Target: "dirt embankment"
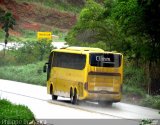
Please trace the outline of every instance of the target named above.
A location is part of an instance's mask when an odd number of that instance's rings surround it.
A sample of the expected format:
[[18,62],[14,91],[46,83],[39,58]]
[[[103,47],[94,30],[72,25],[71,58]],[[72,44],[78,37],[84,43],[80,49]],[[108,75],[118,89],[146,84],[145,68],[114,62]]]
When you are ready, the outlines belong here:
[[[57,28],[61,29],[66,30],[70,29],[76,22],[76,15],[66,12],[62,12],[52,8],[47,8],[39,4],[24,2],[17,2],[14,0],[0,0],[0,8],[5,11],[11,11],[13,14],[16,20],[16,24],[17,24],[14,28],[15,31],[19,32],[20,32],[21,29],[27,29],[37,31],[47,30],[49,31],[54,29],[52,28]],[[13,33],[17,34],[15,32]]]

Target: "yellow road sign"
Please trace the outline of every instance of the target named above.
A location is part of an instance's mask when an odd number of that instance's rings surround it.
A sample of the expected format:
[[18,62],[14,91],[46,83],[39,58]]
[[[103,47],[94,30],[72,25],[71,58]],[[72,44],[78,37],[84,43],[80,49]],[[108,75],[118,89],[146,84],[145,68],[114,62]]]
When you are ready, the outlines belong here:
[[53,40],[52,39],[52,33],[50,32],[37,32],[37,38],[38,40],[43,39]]

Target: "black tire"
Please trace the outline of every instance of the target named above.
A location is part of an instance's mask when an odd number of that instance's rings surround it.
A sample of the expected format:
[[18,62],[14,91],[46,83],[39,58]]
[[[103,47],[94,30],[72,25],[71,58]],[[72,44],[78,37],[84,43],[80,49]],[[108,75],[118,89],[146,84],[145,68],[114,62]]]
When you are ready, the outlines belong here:
[[71,100],[71,104],[73,104],[73,94],[70,98]]
[[73,99],[72,101],[72,105],[73,103],[74,105],[78,104],[77,96],[77,92],[75,88]]
[[52,100],[57,100],[58,96],[54,95],[52,95]]
[[72,105],[73,103],[73,91],[71,87],[70,92],[70,98]]
[[52,99],[53,100],[57,100],[58,96],[57,96],[51,93],[53,93],[53,86],[51,84],[50,88],[50,92]]

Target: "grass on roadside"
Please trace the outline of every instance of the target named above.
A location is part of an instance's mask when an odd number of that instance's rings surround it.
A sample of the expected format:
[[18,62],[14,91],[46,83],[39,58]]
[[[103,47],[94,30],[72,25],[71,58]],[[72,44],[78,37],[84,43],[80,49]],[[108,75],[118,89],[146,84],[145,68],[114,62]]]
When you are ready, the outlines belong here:
[[45,86],[46,84],[46,73],[43,73],[43,66],[45,62],[41,61],[43,62],[41,62],[30,64],[18,66],[6,66],[0,67],[0,79],[4,79],[16,81],[29,83],[39,85]]
[[[132,66],[126,66],[124,69],[124,73],[123,88],[123,95],[126,95],[124,96],[127,100],[127,98],[133,98],[130,101],[135,104],[136,103],[139,103],[140,105],[140,102],[136,102],[134,99],[139,100],[143,98],[144,98],[147,93],[145,89],[146,84],[146,80],[143,69],[134,67]],[[133,102],[135,101],[135,103]]]
[[155,96],[151,96],[147,95],[146,98],[145,98],[141,101],[141,105],[148,107],[153,107],[151,108],[159,109],[160,111],[160,95]]
[[1,125],[4,124],[19,125],[23,125],[28,124],[35,119],[34,116],[34,115],[28,107],[21,105],[17,105],[13,104],[10,102],[4,99],[3,99],[1,100],[0,101],[0,123]]
[[146,77],[143,69],[141,68],[133,67],[131,64],[130,66],[126,66],[124,69],[124,73],[123,90],[123,99],[122,101],[133,104],[149,107],[157,109],[160,109],[160,96],[148,96],[147,93],[147,87],[148,87],[147,83],[148,81]]

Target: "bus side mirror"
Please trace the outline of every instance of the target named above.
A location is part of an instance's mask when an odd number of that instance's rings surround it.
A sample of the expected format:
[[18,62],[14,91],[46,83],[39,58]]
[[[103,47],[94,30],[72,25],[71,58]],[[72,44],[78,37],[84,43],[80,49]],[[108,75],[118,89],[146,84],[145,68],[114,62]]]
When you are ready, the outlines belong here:
[[45,63],[45,65],[43,67],[43,72],[45,73],[47,70],[47,64],[49,63]]
[[46,72],[46,68],[47,68],[45,64],[43,67],[43,72],[45,73]]

